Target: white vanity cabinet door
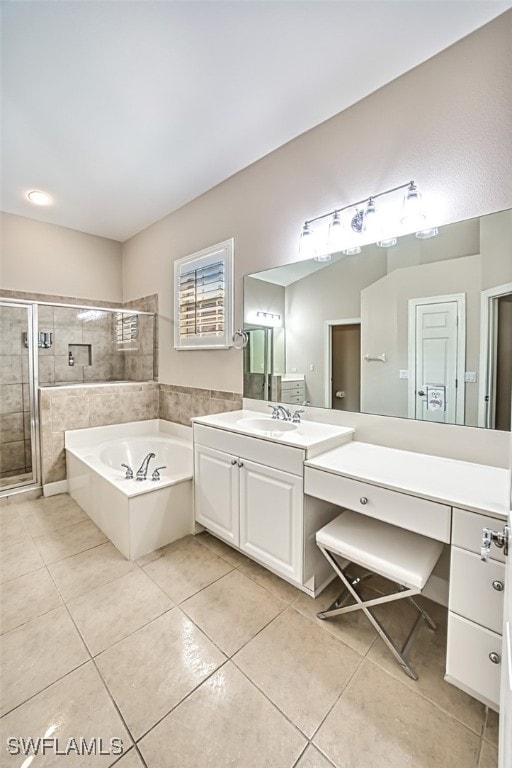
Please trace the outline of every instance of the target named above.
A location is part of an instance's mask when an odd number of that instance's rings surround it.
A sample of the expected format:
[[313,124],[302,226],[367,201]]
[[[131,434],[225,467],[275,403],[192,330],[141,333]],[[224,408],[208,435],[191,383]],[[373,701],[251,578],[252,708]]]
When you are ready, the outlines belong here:
[[448,635],[447,648],[446,679],[487,705],[497,710],[499,705],[502,641],[501,635],[453,613],[449,612],[448,617]]
[[239,470],[237,458],[229,454],[196,444],[194,451],[195,493],[195,519],[213,533],[233,546],[239,547]]
[[248,461],[242,459],[242,466],[240,470],[240,549],[272,570],[299,584],[302,579],[303,482],[302,477]]
[[450,589],[449,605],[451,611],[493,631],[501,635],[503,618],[503,592],[505,577],[505,565],[492,559],[484,563],[477,554],[452,546],[451,550]]

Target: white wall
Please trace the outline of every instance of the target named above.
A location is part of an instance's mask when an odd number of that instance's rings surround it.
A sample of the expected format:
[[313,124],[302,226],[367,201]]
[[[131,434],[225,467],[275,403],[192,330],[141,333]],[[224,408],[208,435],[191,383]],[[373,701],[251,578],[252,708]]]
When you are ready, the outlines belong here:
[[296,259],[298,235],[303,220],[412,178],[423,188],[425,201],[437,207],[439,224],[461,220],[512,206],[512,125],[510,100],[512,12],[507,13],[335,117],[285,145],[123,244],[123,299],[159,292],[160,313],[160,373],[162,382],[242,392],[242,353],[236,350],[177,352],[172,348],[172,261],[233,236],[235,240],[235,327],[242,325],[242,275],[289,262]]
[[3,212],[0,219],[1,241],[0,288],[11,290],[113,302],[122,301],[122,259],[121,246],[119,242],[66,228]]

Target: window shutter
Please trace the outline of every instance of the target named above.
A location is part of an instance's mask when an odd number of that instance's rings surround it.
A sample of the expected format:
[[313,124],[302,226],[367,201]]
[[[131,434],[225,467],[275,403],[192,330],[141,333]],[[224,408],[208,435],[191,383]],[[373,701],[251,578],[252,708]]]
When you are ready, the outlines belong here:
[[134,314],[128,314],[120,312],[116,312],[114,320],[114,341],[117,347],[121,349],[127,349],[132,345],[136,344],[138,337],[138,315]]
[[211,347],[228,347],[231,340],[231,292],[232,244],[231,240],[175,262],[175,345],[176,349]]

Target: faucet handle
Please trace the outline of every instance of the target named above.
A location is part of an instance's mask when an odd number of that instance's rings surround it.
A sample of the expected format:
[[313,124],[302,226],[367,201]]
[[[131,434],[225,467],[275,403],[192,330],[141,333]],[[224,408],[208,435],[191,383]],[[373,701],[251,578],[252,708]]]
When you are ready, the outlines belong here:
[[125,479],[133,479],[134,475],[133,473],[133,469],[128,465],[126,463],[122,463],[121,466],[122,467],[126,468],[126,472]]
[[166,468],[166,466],[163,466],[155,468],[152,474],[152,481],[158,481],[161,479],[160,476],[160,470],[162,470]]
[[292,422],[295,423],[301,423],[301,421],[300,414],[305,413],[305,409],[299,409],[294,411],[292,418]]
[[279,412],[280,406],[278,405],[274,405],[268,404],[268,408],[272,408],[272,413],[271,418],[274,419],[278,419],[279,417]]

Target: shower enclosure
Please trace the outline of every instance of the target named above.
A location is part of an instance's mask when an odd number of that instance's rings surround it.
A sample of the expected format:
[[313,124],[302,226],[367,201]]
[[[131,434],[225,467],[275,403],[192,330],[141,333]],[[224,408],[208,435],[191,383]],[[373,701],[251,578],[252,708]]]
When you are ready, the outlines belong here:
[[40,459],[38,387],[124,382],[149,381],[154,380],[155,328],[155,313],[134,310],[0,299],[0,494],[20,488],[40,484]]

